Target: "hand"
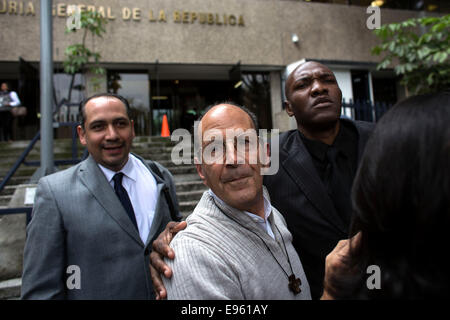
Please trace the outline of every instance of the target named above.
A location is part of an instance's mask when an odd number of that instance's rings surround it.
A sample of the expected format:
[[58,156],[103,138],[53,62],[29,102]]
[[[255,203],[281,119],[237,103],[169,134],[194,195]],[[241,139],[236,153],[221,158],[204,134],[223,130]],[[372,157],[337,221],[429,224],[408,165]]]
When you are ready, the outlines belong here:
[[186,228],[187,224],[184,220],[181,222],[169,222],[164,230],[153,243],[152,246],[153,250],[150,256],[150,265],[151,277],[156,295],[156,299],[158,300],[167,298],[167,293],[161,278],[161,273],[167,278],[171,278],[172,274],[172,270],[165,264],[164,259],[165,257],[173,260],[175,257],[175,253],[169,245],[175,235],[180,231]]
[[359,249],[361,242],[362,233],[358,232],[355,236],[350,239],[343,240],[339,241],[335,248],[327,255],[325,265],[324,291],[321,300],[330,300],[334,299],[332,293],[334,290],[332,283],[334,278],[337,277],[348,274],[351,274],[352,272],[348,265],[348,260],[352,252]]

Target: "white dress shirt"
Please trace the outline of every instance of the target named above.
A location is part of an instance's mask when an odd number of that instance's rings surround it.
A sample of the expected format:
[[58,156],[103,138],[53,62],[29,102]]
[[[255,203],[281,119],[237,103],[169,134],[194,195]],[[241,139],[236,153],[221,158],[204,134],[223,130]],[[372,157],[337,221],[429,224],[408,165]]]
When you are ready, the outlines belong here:
[[[264,219],[261,217],[255,214],[246,211],[242,211],[246,214],[255,222],[274,239],[275,239],[275,237],[272,230],[269,222],[268,221],[269,216],[271,215],[272,211],[271,205],[268,199],[263,194],[264,202],[264,213],[265,217]],[[216,196],[214,192],[210,189],[208,190],[211,196],[220,203],[225,204],[223,200]]]
[[19,98],[16,92],[12,91],[10,91],[10,97],[12,101],[10,102],[10,106],[15,107],[15,106],[19,106],[21,103]]
[[[133,207],[140,236],[144,244],[146,243],[153,220],[157,201],[157,185],[156,180],[149,170],[141,161],[131,154],[129,154],[128,160],[124,167],[119,172],[123,173],[122,185],[127,192]],[[98,164],[111,186],[114,188],[113,176],[118,173]]]

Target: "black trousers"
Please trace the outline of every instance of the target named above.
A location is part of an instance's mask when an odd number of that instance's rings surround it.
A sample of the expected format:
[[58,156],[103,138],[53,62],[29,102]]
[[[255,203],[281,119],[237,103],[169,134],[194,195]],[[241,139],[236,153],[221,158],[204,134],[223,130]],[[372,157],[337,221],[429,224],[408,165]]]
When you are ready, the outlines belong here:
[[13,117],[10,111],[11,110],[0,111],[0,140],[3,141],[7,141],[12,140],[12,125]]

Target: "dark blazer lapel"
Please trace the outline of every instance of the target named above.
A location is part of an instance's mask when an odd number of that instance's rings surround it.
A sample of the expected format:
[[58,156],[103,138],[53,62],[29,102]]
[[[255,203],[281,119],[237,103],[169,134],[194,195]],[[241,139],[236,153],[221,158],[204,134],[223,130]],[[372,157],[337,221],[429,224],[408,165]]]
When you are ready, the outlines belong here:
[[347,229],[339,217],[329,196],[317,173],[310,155],[300,138],[298,133],[294,131],[283,145],[283,152],[287,153],[287,157],[283,160],[281,164],[293,180],[309,200],[328,221],[341,231],[346,233]]
[[125,211],[120,201],[112,189],[106,178],[92,157],[90,155],[82,164],[79,169],[79,177],[82,182],[90,191],[105,210],[120,226],[124,231],[143,247],[144,245],[136,229]]

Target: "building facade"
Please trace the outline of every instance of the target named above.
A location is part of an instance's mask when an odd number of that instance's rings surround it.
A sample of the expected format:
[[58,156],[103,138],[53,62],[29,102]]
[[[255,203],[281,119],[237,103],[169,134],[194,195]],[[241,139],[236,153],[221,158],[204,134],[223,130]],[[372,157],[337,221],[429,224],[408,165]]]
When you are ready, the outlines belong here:
[[[365,5],[369,1],[357,1],[359,5],[349,5],[350,1],[237,0],[134,0],[54,1],[53,3],[53,42],[55,105],[66,96],[71,78],[61,71],[67,45],[82,41],[82,33],[66,34],[65,29],[74,4],[81,10],[97,10],[107,19],[106,34],[100,39],[87,37],[86,45],[101,54],[101,64],[108,72],[100,79],[101,91],[117,92],[128,98],[133,106],[137,134],[159,134],[162,116],[168,114],[170,129],[188,128],[205,107],[215,102],[229,100],[244,104],[257,114],[263,128],[277,128],[287,130],[295,126],[293,119],[289,119],[283,109],[283,87],[287,74],[301,60],[315,60],[325,63],[336,73],[345,101],[361,100],[394,103],[405,95],[393,73],[388,71],[375,71],[380,58],[371,54],[371,48],[378,43],[372,29],[374,21],[383,24],[423,16],[424,11],[381,8],[378,21]],[[39,22],[40,2],[36,0],[20,1],[0,0],[0,26],[1,30],[0,63],[0,81],[9,81],[19,94],[29,111],[26,123],[30,132],[37,129],[39,108],[39,93],[40,27]],[[94,92],[90,73],[75,77],[75,89],[70,100],[75,103]],[[347,4],[336,4],[332,2],[343,2]]]

